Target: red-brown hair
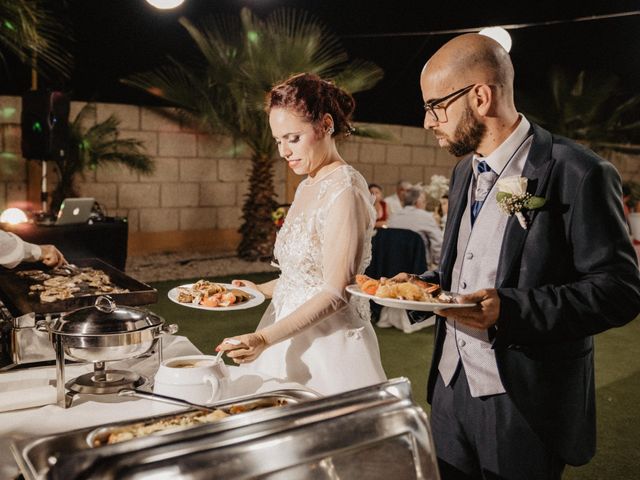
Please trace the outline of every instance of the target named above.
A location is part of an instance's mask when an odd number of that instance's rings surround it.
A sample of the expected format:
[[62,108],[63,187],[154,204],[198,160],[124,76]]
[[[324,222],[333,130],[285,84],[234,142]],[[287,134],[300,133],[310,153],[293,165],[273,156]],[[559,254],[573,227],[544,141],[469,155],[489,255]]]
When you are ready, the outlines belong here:
[[323,80],[317,74],[303,73],[292,76],[282,83],[275,86],[267,93],[265,110],[268,114],[272,108],[281,108],[294,110],[312,124],[317,133],[322,130],[322,119],[326,113],[332,116],[334,124],[334,132],[332,136],[351,134],[353,129],[349,123],[355,107],[355,101],[351,95],[331,82]]

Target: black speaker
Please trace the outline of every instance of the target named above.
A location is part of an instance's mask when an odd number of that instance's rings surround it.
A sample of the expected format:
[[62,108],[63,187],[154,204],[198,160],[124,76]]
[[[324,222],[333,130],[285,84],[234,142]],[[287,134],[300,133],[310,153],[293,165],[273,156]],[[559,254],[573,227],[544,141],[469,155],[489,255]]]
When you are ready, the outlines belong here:
[[21,124],[22,140],[21,144],[23,157],[27,159],[49,160],[64,157],[69,141],[69,119],[70,101],[67,94],[57,91],[36,91],[26,92],[22,97],[22,107]]

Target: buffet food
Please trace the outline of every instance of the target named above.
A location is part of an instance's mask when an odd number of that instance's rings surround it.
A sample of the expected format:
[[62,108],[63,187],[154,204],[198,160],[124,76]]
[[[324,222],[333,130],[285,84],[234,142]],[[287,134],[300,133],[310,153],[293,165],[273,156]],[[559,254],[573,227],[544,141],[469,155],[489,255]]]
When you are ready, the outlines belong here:
[[201,424],[210,423],[230,415],[221,410],[216,410],[209,412],[200,412],[175,416],[148,423],[140,422],[125,426],[111,431],[102,439],[94,438],[94,446],[100,446],[104,444],[113,444],[161,432],[167,433],[176,429],[195,426]]
[[121,293],[126,293],[130,290],[115,286],[108,275],[104,271],[90,267],[77,267],[73,265],[68,265],[48,271],[34,269],[18,271],[16,275],[31,282],[29,289],[29,296],[39,298],[40,303],[49,303],[67,299],[88,296]]
[[204,280],[200,280],[190,286],[184,286],[178,287],[177,298],[177,302],[204,306],[208,307],[225,307],[245,302],[252,298],[251,294],[239,289],[228,289],[225,285]]
[[374,279],[364,275],[356,275],[356,282],[362,292],[380,298],[394,299],[434,303],[453,303],[453,297],[444,293],[439,285],[423,281],[414,276],[410,277],[408,281],[401,282],[390,279]]
[[210,410],[201,410],[168,416],[148,421],[140,421],[114,427],[100,428],[89,435],[90,446],[97,447],[118,443],[150,435],[162,433],[170,433],[177,430],[215,422],[226,417],[264,408],[278,407],[290,404],[290,400],[281,398],[270,399],[242,402]]

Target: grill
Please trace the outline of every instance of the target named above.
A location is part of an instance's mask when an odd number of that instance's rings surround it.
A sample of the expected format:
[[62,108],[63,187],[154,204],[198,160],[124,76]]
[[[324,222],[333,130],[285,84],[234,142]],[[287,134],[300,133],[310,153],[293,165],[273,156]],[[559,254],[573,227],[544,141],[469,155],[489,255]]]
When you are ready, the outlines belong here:
[[[0,268],[0,298],[13,317],[19,317],[30,313],[41,314],[58,314],[93,305],[99,294],[71,298],[48,303],[41,303],[37,297],[29,296],[29,288],[34,282],[26,278],[18,276],[17,272],[27,270],[33,270],[33,266],[21,266],[11,270]],[[91,267],[95,269],[104,271],[110,277],[113,284],[121,288],[129,289],[128,293],[109,294],[118,305],[136,306],[157,303],[157,291],[149,286],[136,280],[106,263],[96,258],[88,259],[80,259],[74,262],[78,267]]]

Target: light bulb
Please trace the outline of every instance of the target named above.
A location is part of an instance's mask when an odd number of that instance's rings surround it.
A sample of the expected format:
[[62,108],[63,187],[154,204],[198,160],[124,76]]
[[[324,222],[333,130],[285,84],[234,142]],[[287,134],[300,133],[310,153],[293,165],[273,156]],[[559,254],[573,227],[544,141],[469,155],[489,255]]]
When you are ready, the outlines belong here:
[[182,4],[185,0],[145,0],[150,4],[156,8],[165,10],[174,8]]
[[512,40],[510,34],[504,28],[500,27],[488,27],[481,30],[479,34],[491,38],[496,41],[508,52],[510,51],[512,44]]
[[26,214],[21,210],[17,208],[7,208],[0,216],[0,223],[16,224],[23,223],[28,221]]

